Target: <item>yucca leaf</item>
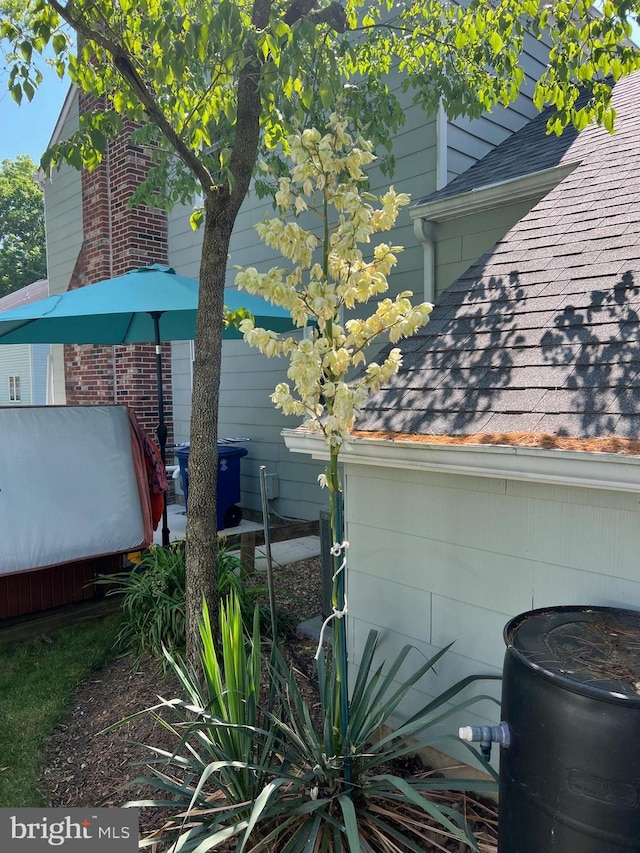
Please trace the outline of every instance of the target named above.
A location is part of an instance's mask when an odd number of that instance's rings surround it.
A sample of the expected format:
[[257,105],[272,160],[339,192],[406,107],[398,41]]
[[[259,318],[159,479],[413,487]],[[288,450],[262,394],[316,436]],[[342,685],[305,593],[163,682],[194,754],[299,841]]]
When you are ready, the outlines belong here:
[[[447,703],[456,695],[460,693],[468,686],[478,681],[502,681],[502,675],[471,675],[457,682],[437,697],[417,713],[421,714],[426,713]],[[491,697],[492,701],[497,702],[496,697]]]
[[263,789],[253,805],[245,833],[239,848],[239,853],[244,853],[245,848],[252,831],[260,819],[263,813],[268,806],[271,800],[279,788],[286,782],[281,778],[268,783]]
[[446,812],[451,810],[439,806],[425,797],[420,796],[405,779],[389,774],[384,774],[378,778],[388,781],[391,786],[396,787],[401,794],[410,802],[419,807],[452,833],[456,838],[469,844],[475,852],[478,850],[474,839],[467,834],[461,827],[450,820]]
[[360,847],[358,825],[353,800],[349,795],[344,794],[337,798],[342,811],[344,822],[344,826],[350,853],[360,853]]
[[497,773],[491,767],[496,779],[466,778],[457,779],[448,777],[444,780],[442,778],[422,779],[412,780],[412,786],[417,790],[422,790],[427,791],[434,790],[463,791],[495,793],[497,789],[496,784],[498,777]]
[[356,679],[352,695],[352,703],[357,706],[361,704],[362,697],[371,680],[369,676],[378,641],[380,636],[378,631],[371,629],[368,634],[362,654]]
[[[419,714],[415,715],[411,720],[402,724],[385,736],[379,739],[373,746],[372,750],[382,756],[385,746],[394,741],[399,741],[406,745],[409,738],[417,738],[419,733],[425,729],[432,729],[449,718],[484,700],[496,701],[494,697],[482,694],[460,702],[444,710],[425,712],[423,716]],[[443,733],[434,732],[427,740],[421,740],[421,745],[428,745],[447,736]],[[390,754],[385,751],[386,756]]]
[[[414,841],[389,822],[376,815],[368,813],[368,821],[376,827],[381,836],[392,839],[406,847],[408,851],[412,851],[412,853],[425,853],[425,846]],[[429,839],[425,837],[425,844],[429,844]],[[401,849],[394,845],[394,850]],[[375,849],[373,853],[379,853]],[[393,849],[388,846],[387,849]]]
[[449,644],[424,663],[389,696],[387,695],[394,683],[397,674],[413,647],[409,645],[405,645],[388,669],[383,680],[371,702],[370,706],[362,716],[359,731],[350,731],[349,740],[353,742],[371,740],[376,730],[390,718],[411,689],[438,661],[448,650],[453,644]]
[[[297,818],[289,818],[281,821],[270,833],[255,844],[251,849],[251,853],[262,853],[262,851],[273,851],[273,842],[284,832],[291,826],[297,823]],[[287,853],[288,844],[278,852],[281,853]]]
[[307,828],[308,836],[306,845],[305,845],[303,853],[314,853],[314,852],[318,838],[318,834],[321,826],[321,816],[316,815],[310,826]]

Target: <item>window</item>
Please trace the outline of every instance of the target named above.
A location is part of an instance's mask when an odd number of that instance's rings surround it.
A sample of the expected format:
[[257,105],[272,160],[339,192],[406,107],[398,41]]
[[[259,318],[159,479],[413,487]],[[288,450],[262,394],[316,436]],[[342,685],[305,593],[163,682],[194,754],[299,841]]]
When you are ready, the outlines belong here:
[[20,376],[14,376],[8,376],[9,388],[9,398],[10,402],[18,402],[21,400],[20,381]]

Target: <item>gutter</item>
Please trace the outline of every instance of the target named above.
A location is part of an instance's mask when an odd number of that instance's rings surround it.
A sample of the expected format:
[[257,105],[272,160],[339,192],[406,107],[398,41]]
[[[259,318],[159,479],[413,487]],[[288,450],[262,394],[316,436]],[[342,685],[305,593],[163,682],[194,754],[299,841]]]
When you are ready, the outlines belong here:
[[[340,457],[343,463],[410,470],[420,470],[471,476],[516,480],[557,485],[640,493],[640,457],[611,453],[561,450],[503,445],[447,445],[408,440],[396,441],[390,439],[351,437],[342,449]],[[302,428],[286,429],[281,432],[288,449],[293,452],[307,454],[318,460],[329,460],[328,450],[320,433]]]
[[443,222],[471,214],[488,211],[496,207],[510,203],[537,199],[553,189],[580,165],[580,162],[566,163],[518,177],[492,183],[461,193],[415,204],[408,213],[413,220],[424,219],[434,222]]

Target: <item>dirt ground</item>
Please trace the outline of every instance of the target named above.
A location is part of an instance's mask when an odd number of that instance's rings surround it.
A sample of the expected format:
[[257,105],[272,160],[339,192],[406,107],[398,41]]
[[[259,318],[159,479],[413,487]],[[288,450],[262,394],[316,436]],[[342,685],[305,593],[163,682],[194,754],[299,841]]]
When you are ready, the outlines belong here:
[[[103,669],[92,673],[76,690],[66,717],[55,730],[47,748],[40,775],[39,783],[50,805],[56,807],[116,807],[130,801],[153,797],[155,792],[134,780],[148,773],[144,765],[151,754],[139,744],[150,744],[170,750],[176,744],[169,732],[147,714],[110,732],[102,733],[105,728],[140,710],[157,704],[159,695],[169,699],[181,695],[173,679],[160,673],[155,662],[145,659],[133,670],[131,657],[116,660]],[[319,558],[296,563],[277,569],[278,607],[290,616],[296,624],[319,613],[321,609],[320,597]],[[313,658],[317,643],[296,633],[289,638],[287,655],[308,701],[317,709],[319,705],[313,675]],[[481,820],[482,850],[495,851],[495,809],[463,799],[459,806],[466,811],[472,808]],[[165,814],[148,807],[140,812],[140,830],[143,835],[158,827]],[[458,851],[462,849],[457,842],[450,846],[435,846],[429,850]]]

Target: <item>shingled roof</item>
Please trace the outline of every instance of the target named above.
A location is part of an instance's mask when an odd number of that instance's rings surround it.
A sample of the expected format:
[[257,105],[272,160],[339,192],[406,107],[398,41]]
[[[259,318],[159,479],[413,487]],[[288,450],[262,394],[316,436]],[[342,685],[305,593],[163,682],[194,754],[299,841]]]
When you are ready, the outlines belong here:
[[439,296],[431,322],[421,335],[402,343],[403,367],[386,388],[370,399],[357,421],[356,430],[418,436],[524,433],[585,439],[618,436],[633,438],[640,432],[640,108],[640,77],[640,72],[615,84],[613,99],[618,115],[615,136],[596,126],[558,139],[545,134],[545,116],[535,118],[447,188],[459,192],[490,182],[568,162],[580,164],[537,204],[497,244]]
[[0,311],[4,311],[45,298],[49,295],[49,290],[48,279],[40,279],[15,291],[13,291],[0,299]]

